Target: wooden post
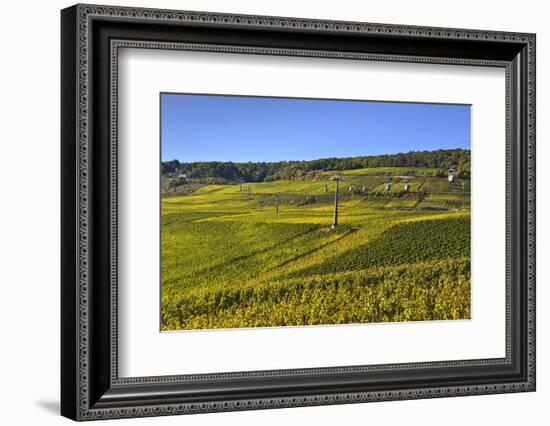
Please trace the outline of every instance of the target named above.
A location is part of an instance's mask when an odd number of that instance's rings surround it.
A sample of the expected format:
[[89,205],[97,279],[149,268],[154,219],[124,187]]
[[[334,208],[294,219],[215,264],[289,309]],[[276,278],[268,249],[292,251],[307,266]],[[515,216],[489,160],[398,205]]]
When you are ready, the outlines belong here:
[[340,178],[336,177],[334,178],[335,182],[335,191],[334,212],[334,218],[333,222],[332,229],[336,228],[338,224],[338,213],[339,183],[339,179]]

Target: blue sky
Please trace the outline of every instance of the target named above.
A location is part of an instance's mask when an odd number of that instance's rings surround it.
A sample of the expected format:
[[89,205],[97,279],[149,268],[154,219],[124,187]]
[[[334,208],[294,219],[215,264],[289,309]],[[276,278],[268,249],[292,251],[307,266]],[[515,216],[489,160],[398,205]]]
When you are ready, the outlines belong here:
[[308,160],[331,157],[347,157],[386,154],[411,151],[460,148],[470,149],[470,105],[428,104],[283,98],[270,98],[235,96],[175,94],[162,93],[161,98],[161,149],[163,161],[177,159],[183,162],[204,161],[263,162],[289,160]]

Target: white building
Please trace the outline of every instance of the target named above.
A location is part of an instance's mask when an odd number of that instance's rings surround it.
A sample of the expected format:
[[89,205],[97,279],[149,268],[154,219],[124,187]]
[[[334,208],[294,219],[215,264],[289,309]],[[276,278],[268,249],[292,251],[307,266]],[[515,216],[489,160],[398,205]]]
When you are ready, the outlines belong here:
[[448,173],[448,180],[449,182],[453,182],[455,177],[456,172],[456,168],[453,166],[451,166]]

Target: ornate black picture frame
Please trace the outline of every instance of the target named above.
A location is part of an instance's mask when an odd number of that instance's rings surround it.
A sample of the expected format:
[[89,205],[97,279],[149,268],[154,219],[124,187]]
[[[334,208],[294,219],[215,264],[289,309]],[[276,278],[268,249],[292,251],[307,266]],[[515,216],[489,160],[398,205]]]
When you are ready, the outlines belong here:
[[[530,34],[254,16],[83,5],[76,5],[61,12],[62,88],[62,185],[62,268],[61,301],[62,339],[61,414],[75,420],[86,420],[377,401],[528,391],[535,391],[535,35]],[[171,376],[124,378],[118,377],[117,278],[117,52],[120,47],[191,50],[293,56],[503,67],[506,71],[507,147],[506,282],[506,354],[505,358],[421,363],[354,366],[328,366],[324,368]]]

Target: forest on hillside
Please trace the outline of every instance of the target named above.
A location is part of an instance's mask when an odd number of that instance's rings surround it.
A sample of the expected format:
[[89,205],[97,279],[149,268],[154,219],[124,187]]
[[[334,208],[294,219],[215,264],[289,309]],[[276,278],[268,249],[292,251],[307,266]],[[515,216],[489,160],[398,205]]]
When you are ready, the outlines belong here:
[[413,151],[405,153],[341,158],[329,158],[299,161],[257,162],[220,162],[216,161],[200,162],[181,162],[177,159],[160,163],[162,176],[175,176],[185,174],[188,178],[199,179],[207,179],[212,183],[259,182],[267,182],[279,180],[298,180],[315,179],[318,174],[326,171],[335,170],[339,171],[381,167],[411,167],[433,168],[436,176],[444,176],[452,165],[456,169],[457,178],[469,178],[471,165],[471,151],[463,149],[433,150],[431,151]]

